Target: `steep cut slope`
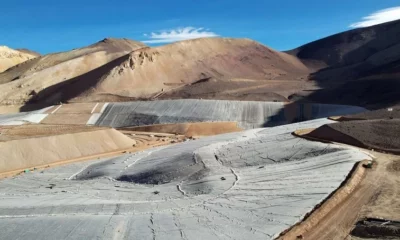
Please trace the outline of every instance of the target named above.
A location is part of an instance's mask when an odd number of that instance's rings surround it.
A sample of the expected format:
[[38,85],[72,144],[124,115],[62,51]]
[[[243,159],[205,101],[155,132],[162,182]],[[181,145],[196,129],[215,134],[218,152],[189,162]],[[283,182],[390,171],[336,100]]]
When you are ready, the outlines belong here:
[[[272,50],[256,42],[246,39],[210,38],[204,38],[179,42],[159,47],[140,49],[122,57],[102,67],[77,78],[53,89],[40,92],[34,100],[38,102],[49,101],[102,101],[106,100],[113,101],[142,98],[146,99],[155,98],[173,90],[182,89],[194,84],[199,86],[210,81],[222,82],[221,92],[228,89],[232,79],[241,78],[252,79],[257,82],[269,83],[265,80],[292,78],[308,75],[308,70],[301,61],[290,55]],[[180,97],[191,97],[190,95]],[[82,90],[77,93],[77,89]]]
[[400,61],[400,20],[390,22],[365,28],[360,28],[337,34],[309,43],[298,48],[287,52],[299,58],[308,65],[318,66],[322,69],[311,75],[311,78],[320,81],[332,80],[337,81],[352,80],[358,78],[367,76],[374,72],[384,71],[394,63]]
[[39,92],[52,86],[76,77],[91,71],[101,66],[134,50],[146,47],[144,44],[126,39],[105,39],[97,43],[84,48],[76,49],[71,51],[46,55],[24,63],[14,67],[5,72],[0,75],[0,100],[2,104],[22,104],[28,101]]
[[16,50],[9,48],[6,46],[0,46],[0,73],[16,65],[26,61],[33,58],[38,57],[34,54],[23,51]]

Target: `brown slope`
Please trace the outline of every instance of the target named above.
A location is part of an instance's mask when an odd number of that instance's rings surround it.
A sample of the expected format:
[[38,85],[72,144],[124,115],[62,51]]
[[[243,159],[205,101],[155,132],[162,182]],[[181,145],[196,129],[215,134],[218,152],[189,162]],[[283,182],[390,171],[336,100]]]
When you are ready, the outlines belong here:
[[[294,57],[284,53],[277,52],[251,40],[245,39],[211,38],[204,38],[179,42],[159,47],[138,50],[120,58],[107,65],[71,81],[66,85],[52,90],[41,96],[39,101],[47,101],[48,99],[64,101],[72,100],[77,101],[99,101],[104,100],[106,96],[114,96],[113,100],[137,98],[152,98],[172,90],[206,82],[210,79],[225,82],[229,86],[231,79],[243,78],[266,83],[267,80],[275,79],[296,78],[300,75],[308,75],[308,70],[304,64]],[[90,78],[90,87],[88,81],[82,82],[83,78]],[[75,89],[86,89],[77,93]],[[192,96],[179,96],[183,98]],[[222,87],[221,91],[227,90]]]
[[[51,54],[45,55],[35,59],[35,61],[31,61],[14,67],[2,74],[0,74],[0,83],[6,83],[14,80],[23,78],[28,77],[33,74],[54,66],[82,57],[95,53],[103,53],[103,55],[109,55],[108,58],[112,60],[139,48],[145,47],[145,45],[139,42],[132,41],[127,39],[111,39],[108,38],[89,46],[77,49],[70,51]],[[105,64],[103,63],[98,66]]]
[[356,29],[337,34],[312,42],[287,52],[297,57],[305,62],[317,62],[330,67],[325,69],[326,73],[319,72],[313,75],[314,79],[325,78],[331,78],[346,71],[349,78],[356,77],[350,73],[354,71],[357,76],[362,76],[363,73],[379,67],[383,66],[400,59],[399,45],[400,41],[400,20],[394,21],[369,27]]
[[308,92],[304,92],[300,94],[295,94],[289,97],[289,99],[300,101],[307,101],[331,104],[339,104],[361,106],[370,109],[377,109],[389,107],[400,103],[400,83],[399,78],[385,78],[383,79],[379,78],[377,79],[355,80],[346,82],[337,86],[323,84],[321,89]]
[[37,52],[24,48],[19,48],[15,50],[28,54],[33,55],[37,57],[41,56],[41,54]]
[[5,46],[0,46],[0,73],[16,65],[26,61],[34,58],[37,57],[36,55],[12,49]]
[[392,119],[400,119],[400,106],[395,106],[393,107],[364,112],[356,114],[346,115],[338,119],[340,121],[344,121],[363,120],[370,120],[387,119],[385,120]]
[[298,101],[309,101],[325,103],[345,104],[356,105],[374,109],[385,107],[400,103],[400,20],[390,22],[365,28],[356,29],[338,34],[310,43],[288,52],[302,60],[307,65],[318,66],[320,69],[311,74],[309,78],[315,81],[320,89],[315,91],[301,93],[288,97],[291,99],[298,99]]
[[322,126],[310,132],[306,136],[317,139],[325,140],[343,143],[359,147],[398,154],[400,153],[400,139],[398,138],[400,131],[400,119],[394,119],[390,120],[386,119],[381,119],[377,120],[369,120],[351,121],[335,123]]
[[312,87],[314,83],[305,81],[293,80],[261,80],[240,79],[220,80],[212,78],[201,82],[176,88],[159,95],[155,98],[162,99],[175,99],[186,98],[232,100],[255,101],[264,101],[287,102],[290,95],[302,89],[306,89]]
[[51,54],[39,57],[9,69],[5,72],[0,74],[0,103],[5,104],[23,104],[30,100],[36,93],[53,86],[91,71],[134,50],[146,47],[144,44],[126,39],[105,39],[95,44],[67,52]]

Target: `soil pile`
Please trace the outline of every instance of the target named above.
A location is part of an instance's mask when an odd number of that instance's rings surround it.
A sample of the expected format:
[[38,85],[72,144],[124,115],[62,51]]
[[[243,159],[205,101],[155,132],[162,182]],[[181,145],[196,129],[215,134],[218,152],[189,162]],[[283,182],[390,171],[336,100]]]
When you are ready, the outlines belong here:
[[352,231],[351,234],[358,237],[363,238],[389,239],[397,239],[400,235],[400,221],[395,221],[380,219],[371,218],[367,218],[358,222],[355,227]]
[[95,131],[99,130],[110,129],[103,127],[95,127],[83,125],[51,125],[45,124],[47,125],[37,124],[28,124],[26,125],[5,126],[1,126],[0,131],[0,142],[22,139],[39,137],[60,135],[63,134],[69,134],[87,132]]
[[400,140],[398,137],[400,133],[400,119],[389,120],[381,119],[379,120],[349,121],[324,125],[316,129],[305,135],[307,137],[324,140],[343,143],[363,148],[372,149],[380,151],[398,154],[400,153]]
[[24,51],[15,50],[7,47],[8,46],[0,46],[0,73],[5,71],[10,68],[16,65],[26,61],[34,58],[38,56],[35,54]]
[[387,119],[400,119],[400,106],[393,106],[395,107],[391,107],[377,110],[364,112],[355,114],[347,115],[343,116],[338,119],[340,121],[364,120],[368,120]]
[[59,162],[70,159],[109,152],[132,147],[136,142],[119,132],[113,129],[104,129],[102,130],[97,130],[51,136],[45,136],[33,138],[22,139],[0,142],[0,152],[2,153],[0,157],[0,166],[1,172],[5,172],[46,165],[52,163]]
[[125,128],[123,129],[128,129],[132,131],[148,132],[165,133],[169,133],[183,135],[191,137],[192,136],[209,136],[226,133],[242,131],[243,129],[239,128],[236,122],[200,122],[198,123],[192,123],[170,124],[159,124],[144,126]]

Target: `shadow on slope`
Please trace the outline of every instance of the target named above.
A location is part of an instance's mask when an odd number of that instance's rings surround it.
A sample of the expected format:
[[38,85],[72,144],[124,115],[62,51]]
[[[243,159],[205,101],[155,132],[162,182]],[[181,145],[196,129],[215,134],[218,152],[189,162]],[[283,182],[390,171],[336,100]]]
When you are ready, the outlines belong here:
[[[21,107],[21,111],[27,111],[31,110],[31,106],[36,104],[40,104],[40,106],[49,106],[57,104],[61,102],[67,102],[75,98],[89,93],[94,90],[94,88],[104,75],[108,73],[111,69],[119,65],[125,61],[129,57],[129,53],[108,63],[84,74],[46,88],[41,91],[37,93],[32,93],[34,96],[24,105],[26,106]],[[126,100],[135,100],[130,98],[129,98]]]
[[365,28],[360,28],[337,34],[307,44],[296,49],[291,50],[287,52],[298,57],[308,66],[318,66],[321,68],[310,75],[309,79],[314,81],[320,89],[309,92],[302,91],[295,94],[290,95],[289,99],[294,103],[284,106],[289,109],[293,105],[306,102],[315,102],[327,104],[341,104],[359,106],[369,109],[377,109],[400,104],[400,20],[390,22]]

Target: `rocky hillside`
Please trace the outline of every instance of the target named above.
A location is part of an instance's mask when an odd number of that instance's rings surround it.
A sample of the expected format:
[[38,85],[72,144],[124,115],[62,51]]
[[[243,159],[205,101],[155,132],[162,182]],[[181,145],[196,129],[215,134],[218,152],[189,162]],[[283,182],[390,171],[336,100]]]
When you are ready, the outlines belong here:
[[51,54],[35,58],[13,67],[0,74],[0,104],[27,104],[35,103],[54,104],[65,102],[122,101],[137,100],[195,98],[276,101],[308,101],[324,103],[346,104],[373,107],[385,106],[400,102],[400,20],[366,28],[356,29],[331,36],[302,46],[288,52],[280,52],[248,39],[214,38],[205,38],[183,41],[152,48],[148,47],[141,43],[126,39],[105,39],[92,45],[66,52]]
[[356,29],[341,33],[309,43],[298,48],[287,52],[302,60],[305,64],[317,66],[321,68],[309,77],[319,81],[346,81],[368,76],[374,73],[389,71],[396,68],[399,64],[400,58],[400,20],[364,28]]
[[373,109],[396,105],[400,102],[400,20],[364,28],[356,29],[331,36],[305,45],[293,50],[286,52],[299,58],[302,62],[310,67],[316,67],[314,73],[310,74],[309,79],[314,80],[315,84],[318,85],[319,91],[301,92],[288,97],[292,100],[357,105]]
[[23,104],[35,97],[38,93],[61,83],[66,82],[77,77],[94,70],[108,63],[137,49],[146,48],[144,44],[126,39],[106,39],[89,46],[70,51],[45,55],[23,63],[16,66],[0,74],[0,103],[5,104]]
[[[188,40],[154,48],[139,49],[121,57],[99,68],[78,77],[71,81],[66,81],[45,91],[39,93],[33,100],[38,102],[49,101],[89,101],[137,99],[150,99],[178,89],[182,90],[194,85],[199,86],[210,81],[217,81],[225,86],[221,90],[228,89],[232,79],[243,78],[265,83],[271,80],[288,79],[297,79],[308,74],[308,70],[301,61],[291,55],[275,51],[254,41],[246,39],[212,38],[202,38],[204,39]],[[184,97],[194,97],[192,96],[180,96]],[[210,91],[214,89],[206,89]]]

